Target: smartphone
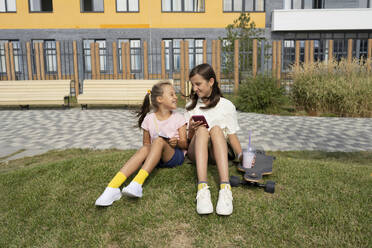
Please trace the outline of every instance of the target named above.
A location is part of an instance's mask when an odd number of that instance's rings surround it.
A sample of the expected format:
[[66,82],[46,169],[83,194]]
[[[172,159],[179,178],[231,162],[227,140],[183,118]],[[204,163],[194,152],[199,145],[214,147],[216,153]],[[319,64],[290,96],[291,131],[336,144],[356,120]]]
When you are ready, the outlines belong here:
[[200,121],[202,121],[202,124],[206,126],[206,128],[209,128],[209,126],[207,122],[207,121],[203,115],[193,115],[192,118],[195,122]]
[[159,131],[158,136],[163,138],[164,139],[168,141],[170,138],[163,133],[161,131],[160,133]]

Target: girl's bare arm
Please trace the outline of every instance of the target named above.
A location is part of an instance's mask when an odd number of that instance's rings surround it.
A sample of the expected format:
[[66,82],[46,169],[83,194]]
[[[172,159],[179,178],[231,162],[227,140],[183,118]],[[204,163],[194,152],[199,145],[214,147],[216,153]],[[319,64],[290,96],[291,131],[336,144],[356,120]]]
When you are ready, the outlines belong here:
[[188,146],[187,137],[186,129],[186,125],[183,125],[182,127],[178,129],[179,136],[179,140],[178,141],[177,146],[182,149],[187,150]]
[[147,145],[151,145],[151,139],[150,134],[147,130],[143,130],[143,146]]

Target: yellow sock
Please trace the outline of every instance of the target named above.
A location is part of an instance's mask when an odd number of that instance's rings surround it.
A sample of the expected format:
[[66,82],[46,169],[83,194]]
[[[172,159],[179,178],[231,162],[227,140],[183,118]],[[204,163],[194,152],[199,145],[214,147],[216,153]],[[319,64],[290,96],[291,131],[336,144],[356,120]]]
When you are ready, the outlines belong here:
[[114,188],[118,188],[124,183],[127,178],[123,173],[119,171],[114,177],[108,185],[108,187]]
[[198,190],[204,189],[203,188],[208,186],[207,182],[199,182],[198,185]]
[[230,183],[222,182],[221,181],[220,188],[220,189],[224,189],[227,188],[227,189],[231,190],[231,186]]
[[142,185],[148,176],[149,174],[148,172],[142,169],[140,169],[140,170],[136,176],[133,180],[134,181]]

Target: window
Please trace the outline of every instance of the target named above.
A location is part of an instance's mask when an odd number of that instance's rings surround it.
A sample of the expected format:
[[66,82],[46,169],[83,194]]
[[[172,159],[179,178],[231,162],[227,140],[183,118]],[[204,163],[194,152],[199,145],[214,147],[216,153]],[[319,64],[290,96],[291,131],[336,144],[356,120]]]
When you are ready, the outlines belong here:
[[228,12],[242,12],[260,11],[264,11],[265,5],[264,7],[265,3],[264,0],[224,0],[223,3],[223,11]]
[[192,68],[198,65],[203,63],[203,43],[204,39],[168,39],[164,39],[165,45],[165,66],[167,71],[172,70],[178,71],[180,68],[180,41],[188,41],[189,49],[189,68]]
[[81,12],[103,12],[104,10],[104,1],[102,0],[81,0]]
[[35,49],[35,45],[38,43],[43,43],[43,52],[45,64],[45,69],[47,73],[56,73],[57,71],[57,65],[56,46],[56,41],[54,40],[32,40],[32,48]]
[[[118,42],[119,54],[119,58],[122,58],[121,57],[121,47],[123,42],[129,42],[130,46],[130,56],[131,72],[140,72],[141,70],[141,40],[139,39],[130,39],[132,40],[124,39],[119,39]],[[121,59],[119,59],[119,66],[121,72],[122,70],[122,63]]]
[[313,9],[321,9],[325,8],[325,1],[323,0],[313,0]]
[[254,10],[257,11],[265,11],[264,0],[255,0],[255,5]]
[[[305,60],[305,44],[306,40],[284,40],[283,47],[283,70],[287,71],[291,69],[291,65],[295,63],[295,52],[296,41],[299,41],[299,62],[304,62]],[[313,61],[321,61],[325,60],[325,47],[326,43],[322,40],[309,40],[307,41],[312,41],[314,46],[313,55]]]
[[165,12],[203,12],[205,11],[204,0],[162,0],[162,11]]
[[[283,45],[283,70],[286,71],[290,68],[290,67],[295,61],[295,41],[293,40],[284,40]],[[300,43],[300,50],[303,50],[303,44]]]
[[356,51],[356,53],[355,57],[363,59],[366,59],[368,55],[368,39],[357,39],[353,44],[354,48],[352,49]]
[[9,41],[0,40],[0,73],[6,73],[6,65],[5,48],[5,43]]
[[284,9],[304,9],[304,0],[285,0],[284,3]]
[[324,61],[325,59],[325,44],[323,40],[314,40],[314,61]]
[[29,0],[29,6],[30,12],[51,12],[53,11],[53,7],[52,0]]
[[0,12],[16,12],[16,0],[0,0]]
[[333,46],[333,55],[336,61],[340,61],[342,58],[346,58],[347,56],[348,47],[348,43],[347,40],[343,39],[334,39]]
[[98,43],[99,51],[100,73],[101,72],[105,72],[107,67],[106,54],[106,40],[102,39],[85,39],[87,40],[83,40],[83,47],[85,71],[90,72],[92,71],[91,58],[91,51],[90,47],[92,43]]
[[139,10],[139,5],[138,1],[140,0],[116,0],[117,13],[118,12],[138,12]]
[[47,73],[48,72],[57,72],[57,64],[56,45],[56,41],[54,40],[45,40],[44,43],[44,51],[46,64],[45,64]]
[[293,9],[302,9],[304,8],[304,4],[303,0],[292,0],[291,7]]
[[5,43],[11,43],[13,46],[13,50],[14,68],[16,73],[19,72],[21,72],[22,63],[22,59],[20,43],[18,40],[0,40],[0,73],[5,73],[7,72],[6,67],[6,62],[5,47]]

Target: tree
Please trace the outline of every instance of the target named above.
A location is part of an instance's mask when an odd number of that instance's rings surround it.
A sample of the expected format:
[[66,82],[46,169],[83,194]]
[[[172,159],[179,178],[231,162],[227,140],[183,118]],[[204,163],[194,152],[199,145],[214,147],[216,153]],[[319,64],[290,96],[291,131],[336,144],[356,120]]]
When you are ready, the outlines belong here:
[[250,72],[252,69],[252,40],[255,39],[260,40],[258,41],[266,40],[263,36],[263,30],[256,28],[256,24],[254,22],[251,18],[249,13],[241,13],[239,17],[233,21],[233,24],[227,25],[226,30],[226,37],[222,38],[218,38],[222,41],[222,52],[223,56],[222,61],[223,72],[227,78],[232,79],[234,70],[234,46],[235,40],[239,40],[239,57],[240,65],[239,72],[246,71]]

